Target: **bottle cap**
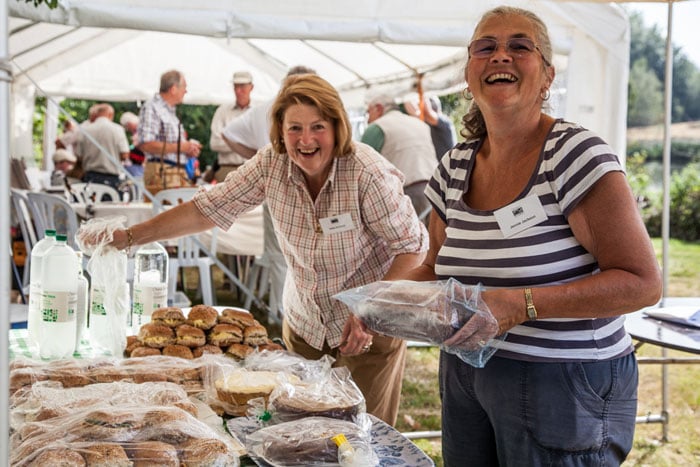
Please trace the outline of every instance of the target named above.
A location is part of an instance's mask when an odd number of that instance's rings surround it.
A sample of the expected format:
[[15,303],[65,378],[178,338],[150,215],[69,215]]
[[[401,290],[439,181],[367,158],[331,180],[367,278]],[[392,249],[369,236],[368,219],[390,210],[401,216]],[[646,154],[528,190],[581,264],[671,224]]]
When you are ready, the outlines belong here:
[[52,229],[46,229],[45,232],[45,236],[56,236],[56,230]]
[[57,234],[56,236],[56,240],[59,241],[67,241],[67,235],[65,234]]

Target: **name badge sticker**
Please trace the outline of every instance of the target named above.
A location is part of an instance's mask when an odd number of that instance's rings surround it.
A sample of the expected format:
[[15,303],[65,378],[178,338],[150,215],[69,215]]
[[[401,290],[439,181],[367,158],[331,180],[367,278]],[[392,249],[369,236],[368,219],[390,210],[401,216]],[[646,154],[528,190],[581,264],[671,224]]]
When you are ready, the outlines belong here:
[[533,195],[517,201],[494,212],[499,227],[506,239],[529,228],[542,222],[548,218],[538,196]]
[[319,220],[324,234],[330,234],[339,233],[351,230],[355,227],[354,226],[350,213],[346,213],[338,215],[324,218]]

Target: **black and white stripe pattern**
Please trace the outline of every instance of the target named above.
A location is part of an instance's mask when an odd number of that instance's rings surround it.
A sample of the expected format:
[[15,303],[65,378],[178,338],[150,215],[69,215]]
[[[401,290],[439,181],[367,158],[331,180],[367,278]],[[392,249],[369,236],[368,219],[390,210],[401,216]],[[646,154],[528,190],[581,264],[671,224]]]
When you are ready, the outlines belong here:
[[[517,199],[537,195],[547,214],[547,220],[505,239],[492,212],[472,209],[463,201],[476,154],[483,141],[471,140],[460,144],[443,158],[425,192],[437,213],[447,223],[446,240],[438,254],[435,270],[439,279],[454,278],[465,284],[481,284],[487,288],[521,288],[562,284],[599,272],[597,261],[576,240],[567,222],[568,214],[605,173],[623,170],[618,159],[607,144],[593,133],[574,124],[559,120],[552,127],[532,176]],[[517,359],[535,361],[587,361],[613,358],[631,351],[631,341],[624,329],[624,317],[602,319],[552,319],[529,322],[511,329],[498,355]]]

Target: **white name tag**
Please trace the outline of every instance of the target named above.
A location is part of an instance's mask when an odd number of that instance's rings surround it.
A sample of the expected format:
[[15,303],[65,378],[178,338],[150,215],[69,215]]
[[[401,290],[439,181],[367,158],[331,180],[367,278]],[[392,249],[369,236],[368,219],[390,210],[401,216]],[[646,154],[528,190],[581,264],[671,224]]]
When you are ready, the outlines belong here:
[[512,236],[542,222],[548,218],[539,199],[536,195],[532,195],[502,208],[494,212],[499,227],[505,238]]
[[324,218],[319,220],[324,234],[330,234],[339,233],[351,230],[355,227],[354,226],[350,213],[346,213],[338,215]]

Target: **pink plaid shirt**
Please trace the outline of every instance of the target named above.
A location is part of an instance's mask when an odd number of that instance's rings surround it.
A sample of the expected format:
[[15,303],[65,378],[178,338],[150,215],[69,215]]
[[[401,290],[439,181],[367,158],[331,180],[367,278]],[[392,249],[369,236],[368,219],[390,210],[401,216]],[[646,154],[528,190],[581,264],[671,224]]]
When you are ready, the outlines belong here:
[[[270,211],[281,248],[289,267],[284,292],[285,318],[292,329],[310,345],[320,350],[326,340],[332,348],[340,344],[343,327],[349,315],[347,307],[332,297],[335,293],[382,279],[396,255],[426,251],[428,246],[427,231],[416,215],[409,198],[403,194],[403,175],[372,148],[362,143],[355,143],[355,154],[334,158],[328,179],[314,202],[310,196],[302,172],[285,154],[275,154],[270,145],[263,148],[250,160],[209,191],[200,191],[194,198],[195,206],[221,229],[228,229],[239,215],[266,201]],[[324,233],[319,220],[349,213],[353,227],[344,232]]]

